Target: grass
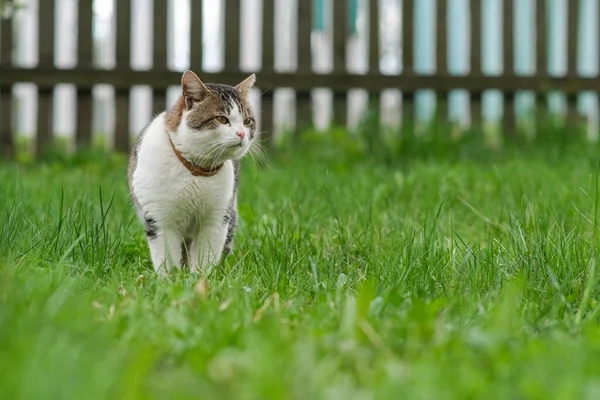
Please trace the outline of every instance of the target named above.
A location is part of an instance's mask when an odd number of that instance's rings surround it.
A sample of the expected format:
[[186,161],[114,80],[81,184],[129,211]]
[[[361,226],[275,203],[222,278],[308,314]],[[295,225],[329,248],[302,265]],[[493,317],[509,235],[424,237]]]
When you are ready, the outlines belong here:
[[599,195],[596,149],[554,140],[497,149],[471,142],[448,143],[438,138],[389,143],[344,138],[333,131],[329,139],[311,139],[278,152],[267,167],[245,163],[239,203],[241,219],[234,254],[206,277],[178,274],[162,279],[153,273],[142,227],[135,219],[125,184],[126,159],[94,152],[74,158],[53,156],[40,163],[0,164],[0,397],[6,399],[136,399],[140,398],[269,399],[467,399],[471,398],[592,399],[600,397],[600,365],[598,209]]

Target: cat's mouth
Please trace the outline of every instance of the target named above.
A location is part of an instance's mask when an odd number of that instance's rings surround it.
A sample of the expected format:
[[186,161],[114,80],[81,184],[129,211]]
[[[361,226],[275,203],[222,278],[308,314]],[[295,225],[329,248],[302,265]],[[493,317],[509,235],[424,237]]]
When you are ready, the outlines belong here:
[[244,146],[244,144],[243,140],[238,141],[240,142],[230,144],[228,147],[228,148],[233,149],[240,148]]

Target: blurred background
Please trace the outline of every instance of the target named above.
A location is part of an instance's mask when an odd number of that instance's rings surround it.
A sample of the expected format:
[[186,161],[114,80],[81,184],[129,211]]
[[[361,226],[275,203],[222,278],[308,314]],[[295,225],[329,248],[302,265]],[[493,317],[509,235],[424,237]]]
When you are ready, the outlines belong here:
[[438,115],[460,128],[475,123],[492,126],[502,122],[506,131],[513,130],[513,125],[535,130],[536,104],[556,115],[570,115],[584,125],[589,138],[595,139],[598,130],[599,0],[175,0],[2,0],[0,79],[0,142],[7,154],[18,140],[30,139],[36,152],[56,138],[84,145],[95,139],[109,148],[127,149],[131,140],[148,122],[153,114],[172,104],[179,93],[179,73],[191,67],[206,81],[235,84],[250,72],[257,72],[258,82],[252,98],[259,115],[259,128],[271,137],[308,127],[326,131],[333,123],[353,129],[369,109],[377,111],[382,126],[399,127],[403,120],[426,124]]

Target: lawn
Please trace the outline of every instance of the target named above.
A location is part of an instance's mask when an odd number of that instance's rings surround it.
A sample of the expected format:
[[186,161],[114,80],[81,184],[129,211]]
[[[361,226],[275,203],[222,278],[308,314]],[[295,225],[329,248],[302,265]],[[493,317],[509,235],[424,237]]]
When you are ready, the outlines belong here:
[[467,399],[471,398],[594,399],[600,398],[600,313],[598,278],[598,177],[594,149],[551,141],[517,150],[508,147],[498,150],[475,143],[410,143],[384,150],[382,144],[336,138],[285,146],[265,165],[245,161],[239,202],[240,220],[234,254],[204,277],[181,273],[163,279],[154,275],[142,226],[136,219],[126,191],[126,158],[95,152],[74,159],[55,155],[36,163],[0,163],[0,398],[5,399],[356,399]]

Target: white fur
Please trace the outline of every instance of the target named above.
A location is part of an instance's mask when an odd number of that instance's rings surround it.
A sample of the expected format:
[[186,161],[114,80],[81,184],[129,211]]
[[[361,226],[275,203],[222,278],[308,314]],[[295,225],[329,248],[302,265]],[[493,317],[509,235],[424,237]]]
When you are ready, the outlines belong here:
[[[250,130],[244,126],[243,117],[237,107],[233,107],[232,112],[227,116],[232,124],[223,124],[216,131],[200,132],[188,128],[185,120],[189,112],[184,112],[178,132],[168,132],[165,123],[165,113],[159,114],[148,127],[139,146],[137,164],[132,177],[132,189],[139,205],[140,218],[152,217],[159,227],[157,236],[149,240],[152,261],[157,272],[165,273],[180,265],[181,255],[181,244],[184,238],[191,238],[193,242],[188,250],[191,259],[190,268],[194,272],[219,261],[226,240],[227,228],[224,220],[234,187],[234,173],[232,159],[239,159],[247,152],[250,144]],[[224,163],[220,172],[211,177],[193,176],[177,158],[169,141],[169,134],[175,145],[188,160],[206,168]],[[235,133],[241,130],[246,134],[242,140]]]

